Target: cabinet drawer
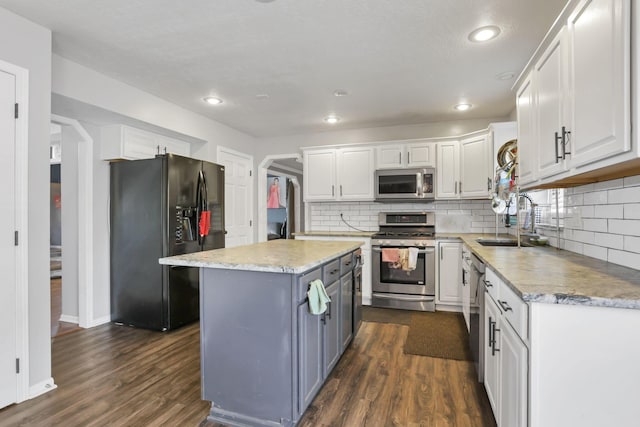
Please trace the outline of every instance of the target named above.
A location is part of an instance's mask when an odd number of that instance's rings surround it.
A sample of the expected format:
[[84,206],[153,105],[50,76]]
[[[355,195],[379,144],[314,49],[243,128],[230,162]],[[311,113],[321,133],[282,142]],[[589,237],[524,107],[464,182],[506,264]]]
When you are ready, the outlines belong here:
[[498,300],[500,293],[500,289],[502,281],[496,274],[492,269],[486,268],[485,273],[485,277],[484,281],[485,283],[485,287],[490,295],[496,300]]
[[348,253],[350,254],[345,255],[340,259],[341,267],[341,275],[343,275],[349,272],[353,269],[353,253]]
[[323,282],[326,288],[329,286],[340,278],[340,259],[336,259],[323,267]]
[[314,280],[322,278],[322,271],[320,267],[316,269],[311,271],[307,273],[300,277],[299,277],[297,286],[298,290],[297,295],[297,302],[299,303],[303,301],[307,298],[307,292],[309,288],[309,283]]
[[505,317],[523,341],[528,341],[528,306],[509,286],[504,283],[501,283],[500,295],[497,301]]

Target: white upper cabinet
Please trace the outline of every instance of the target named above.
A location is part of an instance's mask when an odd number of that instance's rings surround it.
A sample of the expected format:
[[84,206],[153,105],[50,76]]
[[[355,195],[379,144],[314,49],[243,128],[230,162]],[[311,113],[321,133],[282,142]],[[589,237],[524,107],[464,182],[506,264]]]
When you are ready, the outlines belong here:
[[374,200],[374,151],[372,147],[348,147],[337,149],[333,148],[313,150],[305,150],[303,154],[304,176],[303,187],[304,185],[304,201],[335,201]]
[[444,141],[437,143],[436,189],[436,199],[460,199],[459,185],[460,181],[460,166],[459,141]]
[[436,142],[412,141],[414,142],[388,144],[376,147],[376,169],[406,168],[417,167],[436,167]]
[[303,183],[304,201],[316,201],[335,200],[336,196],[336,174],[335,170],[336,160],[336,149],[324,149],[322,150],[305,151],[303,157],[303,170],[304,178]]
[[533,73],[529,73],[529,75],[520,87],[517,93],[516,103],[517,115],[517,123],[518,169],[519,181],[522,186],[534,182],[537,178],[537,143],[535,107],[535,101],[532,86],[532,79]]
[[143,130],[124,125],[109,125],[101,128],[101,160],[109,160],[124,159],[129,160],[153,158],[158,154],[165,154],[170,153],[190,157],[190,143],[174,139]]
[[[518,115],[519,139],[520,185],[551,182],[584,183],[597,181],[601,172],[611,179],[612,165],[640,158],[640,150],[631,144],[631,106],[632,86],[631,63],[631,0],[579,0],[572,3],[573,7],[564,11],[550,32],[548,41],[543,41],[544,48],[533,59],[528,73],[524,73],[516,91],[516,102]],[[585,179],[573,177],[589,171],[589,177]]]
[[488,197],[491,191],[493,178],[493,174],[492,150],[488,142],[487,133],[460,140],[461,159],[460,180],[459,190],[462,198],[479,198]]
[[566,33],[564,27],[546,50],[543,56],[535,65],[535,92],[537,112],[537,127],[536,132],[539,139],[537,154],[538,154],[538,176],[544,178],[562,172],[564,168],[562,140],[563,126],[565,130],[565,142],[569,114],[563,110],[567,102],[565,71],[566,58],[564,37]]
[[338,195],[340,200],[374,200],[374,152],[372,148],[366,147],[352,147],[337,149],[337,173]]
[[570,139],[571,159],[572,166],[579,166],[630,150],[630,98],[631,94],[630,79],[630,0],[582,0],[568,18],[568,37],[572,48],[568,66],[573,120]]

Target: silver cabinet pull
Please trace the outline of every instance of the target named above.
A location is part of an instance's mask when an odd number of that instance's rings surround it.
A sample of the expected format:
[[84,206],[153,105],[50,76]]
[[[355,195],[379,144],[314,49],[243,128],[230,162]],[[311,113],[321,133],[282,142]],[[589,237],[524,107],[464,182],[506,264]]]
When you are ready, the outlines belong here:
[[407,164],[411,163],[410,162],[410,152],[408,152],[407,155]]
[[401,156],[402,154],[400,151],[399,154],[399,160],[398,164],[400,165],[402,164],[402,160]]
[[343,196],[343,188],[341,184],[340,187],[340,196]]
[[336,186],[332,185],[332,196],[335,196],[335,187]]
[[490,177],[488,177],[487,180],[487,190],[490,191],[492,187],[492,181]]

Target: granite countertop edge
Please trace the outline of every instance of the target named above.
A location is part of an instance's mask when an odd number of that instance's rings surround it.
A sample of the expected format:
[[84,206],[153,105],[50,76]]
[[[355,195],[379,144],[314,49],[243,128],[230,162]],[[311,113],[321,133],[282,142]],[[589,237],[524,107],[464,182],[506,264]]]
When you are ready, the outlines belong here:
[[[198,255],[203,252],[171,257],[160,258],[159,263],[165,265],[221,269],[279,273],[296,274],[304,273],[329,261],[333,260],[351,252],[361,247],[364,242],[353,241],[341,241],[343,248],[324,256],[314,259],[301,265],[290,265],[266,264],[246,262],[230,262],[210,260],[198,260]],[[246,250],[248,246],[258,245],[254,244],[243,247],[237,247]],[[185,257],[192,258],[197,259],[185,259]]]

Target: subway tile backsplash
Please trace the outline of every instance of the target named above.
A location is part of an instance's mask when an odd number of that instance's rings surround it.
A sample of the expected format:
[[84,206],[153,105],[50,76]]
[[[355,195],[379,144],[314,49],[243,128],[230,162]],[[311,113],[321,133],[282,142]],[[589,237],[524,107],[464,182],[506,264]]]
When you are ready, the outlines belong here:
[[[563,199],[564,208],[560,215],[564,220],[564,226],[560,231],[559,240],[555,228],[539,228],[538,232],[549,237],[549,241],[553,246],[635,269],[640,269],[640,175],[565,189]],[[529,193],[535,200],[549,199],[548,189]],[[547,206],[546,210],[552,210],[555,217],[554,206]]]
[[[494,233],[496,229],[496,215],[492,212],[489,200],[457,200],[455,201],[436,201],[428,203],[378,203],[372,202],[310,203],[310,224],[309,231],[355,231],[349,225],[357,229],[365,231],[377,231],[379,212],[409,212],[436,211],[436,229],[438,233],[455,232],[484,233]],[[346,222],[342,221],[340,213]]]

